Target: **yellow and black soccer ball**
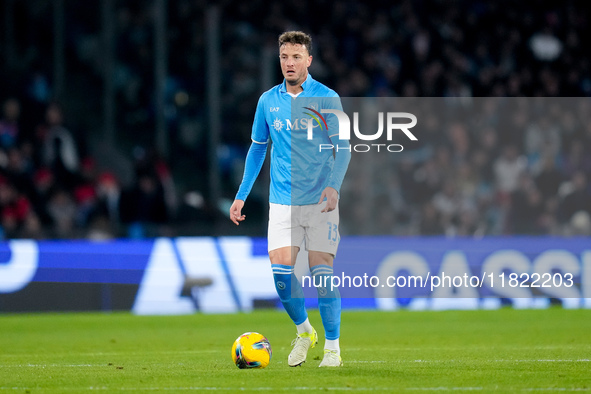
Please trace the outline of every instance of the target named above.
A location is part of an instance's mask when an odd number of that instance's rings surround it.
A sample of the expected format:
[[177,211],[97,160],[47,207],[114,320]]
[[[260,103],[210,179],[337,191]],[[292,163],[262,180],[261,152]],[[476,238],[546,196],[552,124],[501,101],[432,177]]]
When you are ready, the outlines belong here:
[[264,368],[269,364],[272,355],[272,351],[270,343],[266,337],[256,332],[248,332],[239,336],[234,342],[231,353],[235,365],[242,369]]

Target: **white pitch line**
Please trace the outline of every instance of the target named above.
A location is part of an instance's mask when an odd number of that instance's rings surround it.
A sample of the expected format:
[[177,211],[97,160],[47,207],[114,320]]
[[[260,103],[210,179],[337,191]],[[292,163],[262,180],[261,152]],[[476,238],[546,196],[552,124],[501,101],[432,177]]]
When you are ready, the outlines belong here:
[[499,360],[494,360],[492,361],[499,362],[550,362],[590,362],[591,360],[589,359],[541,359],[533,360],[529,359],[517,360],[505,359],[501,359]]
[[[160,351],[130,352],[125,351],[117,352],[99,352],[77,353],[77,355],[94,357],[103,356],[115,356],[119,355],[134,356],[158,355],[177,354],[192,354],[225,352],[225,348],[220,348],[216,349],[189,350],[175,351]],[[517,350],[549,350],[558,349],[562,350],[575,349],[580,350],[581,346],[570,345],[566,346],[522,346],[502,345],[496,347],[503,348],[509,348]],[[465,352],[467,350],[489,349],[489,347],[481,346],[461,347],[430,347],[429,350],[438,350],[447,351],[460,350]],[[395,348],[388,348],[389,351],[410,351],[414,352],[419,351],[424,351],[426,348],[414,347],[397,347]],[[347,352],[367,352],[368,348],[344,348],[343,350]],[[5,357],[20,357],[28,355],[20,353],[18,354],[1,354],[0,358]],[[39,353],[30,353],[30,355],[39,356]]]
[[[542,350],[565,349],[581,349],[581,345],[558,345],[536,346],[523,346],[507,344],[505,345],[502,344],[494,346],[497,348],[506,348],[520,350]],[[469,350],[474,350],[485,349],[490,350],[490,346],[479,345],[477,346],[449,346],[429,347],[428,350],[460,350],[464,351]],[[424,351],[425,347],[388,347],[387,351]],[[350,351],[368,351],[368,346],[363,348],[343,348],[343,350]],[[591,348],[589,345],[583,345],[583,347]]]
[[[104,386],[96,387],[92,386],[85,389],[89,391],[107,391],[111,392],[116,391],[227,391],[231,392],[244,391],[269,391],[273,392],[282,391],[308,391],[312,390],[319,391],[374,391],[395,390],[398,388],[392,387],[360,387],[356,388],[350,387],[285,387],[281,388],[275,387],[220,387],[212,386],[190,387],[108,387]],[[25,390],[31,390],[34,388],[24,387],[0,387],[0,390],[14,390],[18,391]],[[59,391],[74,391],[78,392],[84,389],[78,388],[74,388],[60,387]]]
[[420,387],[418,388],[405,388],[405,390],[416,391],[479,391],[485,389],[482,387]]
[[552,388],[523,388],[522,391],[591,391],[591,388],[556,388],[550,387]]
[[[189,387],[122,387],[92,386],[87,388],[73,387],[60,387],[59,391],[73,391],[78,392],[82,390],[93,391],[196,391],[229,391],[233,392],[240,391],[308,391],[312,390],[333,391],[382,391],[386,390],[391,391],[399,391],[403,390],[410,391],[479,391],[491,389],[486,387],[447,387],[443,386],[435,387],[410,387],[406,388],[400,387],[285,387],[281,388],[273,387],[223,387],[211,386]],[[513,391],[558,391],[560,392],[591,391],[591,388],[561,387],[551,387],[545,388],[503,388],[504,390]],[[0,390],[10,390],[21,391],[39,389],[28,387],[0,387]]]
[[21,364],[19,365],[2,365],[2,367],[20,367],[18,368],[27,367],[39,368],[54,367],[91,367],[108,366],[104,364]]
[[[135,355],[139,356],[152,355],[183,354],[188,354],[211,353],[218,353],[223,352],[226,350],[218,349],[206,349],[204,350],[194,350],[172,351],[157,351],[135,352],[129,352],[125,351],[117,352],[103,352],[81,353],[76,353],[77,356],[106,356],[129,355],[133,356]],[[27,354],[1,354],[0,357],[21,357]],[[35,352],[34,356],[39,356],[39,354]],[[52,356],[56,356],[53,353]]]
[[[270,391],[274,392],[281,391],[344,391],[352,392],[363,391],[378,391],[382,392],[385,390],[389,391],[412,390],[421,390],[430,391],[439,390],[443,391],[452,390],[460,390],[464,391],[481,390],[482,388],[465,387],[449,388],[444,387],[426,388],[411,388],[389,387],[305,387],[285,387],[281,388],[273,387],[220,387],[212,386],[190,387],[104,387],[92,387],[85,388],[90,391],[183,391],[228,391],[232,392],[243,391]],[[32,388],[22,387],[0,387],[0,390],[29,390]],[[80,391],[80,388],[60,388],[60,391]]]
[[[414,388],[405,388],[405,390],[414,391],[473,391],[488,390],[491,388],[479,387],[418,387]],[[591,388],[576,388],[554,387],[550,387],[548,388],[502,388],[502,390],[507,390],[512,392],[519,391],[558,391],[562,392],[579,391],[591,391]],[[497,389],[495,387],[495,392]]]
[[[556,362],[590,362],[590,359],[519,359],[515,360],[511,359],[498,359],[494,360],[483,361],[485,362],[506,362],[510,363],[521,362],[549,362],[547,363]],[[414,361],[406,360],[393,360],[393,362],[404,363],[404,362],[427,363],[432,363],[455,362],[475,362],[471,359],[458,359],[436,360],[423,360],[419,359]]]
[[[345,360],[345,363],[360,364],[367,364],[390,363],[394,364],[415,363],[453,363],[472,362],[475,360],[467,359],[425,360],[420,359],[415,360]],[[0,364],[4,368],[23,368],[27,367],[32,368],[64,368],[99,367],[110,367],[110,365],[102,363],[100,364],[63,364],[54,363],[50,364],[4,364]],[[508,359],[498,359],[494,360],[489,360],[484,362],[509,363],[586,363],[591,362],[591,359],[520,359],[516,360]],[[156,363],[158,364],[150,363],[150,365],[169,365],[171,364]],[[284,361],[275,361],[274,364],[284,364]]]

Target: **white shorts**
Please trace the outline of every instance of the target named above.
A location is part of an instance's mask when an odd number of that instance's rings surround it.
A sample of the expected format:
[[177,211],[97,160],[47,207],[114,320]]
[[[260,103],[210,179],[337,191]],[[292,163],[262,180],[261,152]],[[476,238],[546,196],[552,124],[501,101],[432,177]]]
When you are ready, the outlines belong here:
[[299,206],[293,206],[270,203],[268,233],[268,250],[271,251],[282,247],[293,246],[301,247],[303,241],[304,245],[306,251],[316,251],[329,253],[335,256],[340,242],[338,205],[333,211],[321,213],[326,204],[326,200],[324,203]]

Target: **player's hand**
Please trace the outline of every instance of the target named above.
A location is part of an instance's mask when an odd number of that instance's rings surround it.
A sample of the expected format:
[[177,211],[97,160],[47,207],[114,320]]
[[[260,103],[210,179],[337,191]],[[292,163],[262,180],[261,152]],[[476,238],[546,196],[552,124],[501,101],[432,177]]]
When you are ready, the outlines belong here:
[[331,187],[326,187],[323,191],[319,200],[318,204],[321,204],[326,198],[327,202],[326,205],[321,212],[329,212],[333,211],[336,207],[338,202],[338,194],[337,190]]
[[239,225],[239,222],[244,221],[246,216],[241,214],[241,211],[244,205],[244,200],[240,200],[236,199],[233,203],[230,209],[230,218],[234,224]]

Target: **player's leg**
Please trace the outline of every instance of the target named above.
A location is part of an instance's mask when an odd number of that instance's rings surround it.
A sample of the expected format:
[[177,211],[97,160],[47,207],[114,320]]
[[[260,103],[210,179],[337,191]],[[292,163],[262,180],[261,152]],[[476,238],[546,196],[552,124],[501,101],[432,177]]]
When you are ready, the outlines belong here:
[[319,310],[325,331],[324,359],[319,366],[341,366],[340,348],[341,300],[339,289],[333,286],[333,263],[340,240],[340,236],[338,228],[339,222],[338,206],[334,211],[326,213],[320,213],[324,204],[310,206],[311,214],[309,218],[307,231],[305,237],[309,255],[309,264],[314,283],[317,288]]
[[325,332],[324,358],[320,365],[322,367],[335,366],[342,366],[342,361],[340,354],[340,346],[339,341],[340,335],[341,313],[341,299],[338,287],[333,287],[333,255],[325,252],[309,251],[309,263],[314,285],[317,286],[318,298],[318,306]]
[[271,261],[273,274],[276,290],[283,305],[291,319],[297,326],[302,324],[307,321],[307,313],[305,309],[304,298],[303,292],[298,280],[294,274],[294,266],[299,248],[292,246],[288,246],[269,251],[269,256]]
[[306,359],[308,349],[318,342],[316,332],[309,322],[305,306],[304,294],[300,283],[294,274],[294,268],[300,244],[303,239],[303,229],[292,226],[291,207],[272,204],[269,215],[269,230],[268,235],[269,253],[276,290],[282,303],[288,314],[296,326],[297,336],[293,343],[294,347],[288,358],[288,365],[295,366],[302,364]]
[[300,365],[306,361],[308,350],[316,345],[318,341],[316,332],[309,321],[305,307],[305,300],[301,285],[294,273],[294,266],[299,248],[292,246],[277,249],[270,251],[269,255],[272,263],[273,273],[276,289],[282,303],[288,314],[296,326],[297,335],[292,344],[293,348],[288,357],[288,365],[294,367]]

